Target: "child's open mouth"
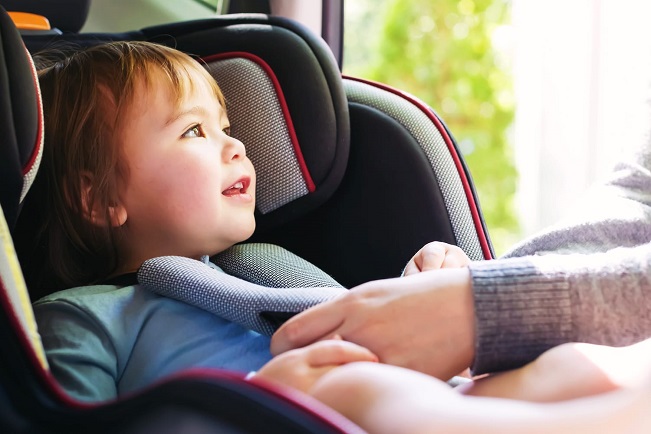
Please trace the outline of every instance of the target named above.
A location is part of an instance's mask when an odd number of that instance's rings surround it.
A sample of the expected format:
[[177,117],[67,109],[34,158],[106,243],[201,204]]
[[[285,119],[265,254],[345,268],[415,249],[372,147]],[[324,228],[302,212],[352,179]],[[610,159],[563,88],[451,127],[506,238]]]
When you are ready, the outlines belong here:
[[248,188],[251,180],[247,177],[245,177],[240,179],[232,185],[223,191],[222,194],[226,196],[233,196],[242,194],[246,194]]

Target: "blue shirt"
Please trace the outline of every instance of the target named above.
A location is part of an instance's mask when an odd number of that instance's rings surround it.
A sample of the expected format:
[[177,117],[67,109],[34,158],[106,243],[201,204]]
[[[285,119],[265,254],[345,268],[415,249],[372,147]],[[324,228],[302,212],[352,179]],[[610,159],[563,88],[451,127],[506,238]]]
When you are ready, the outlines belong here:
[[84,401],[104,401],[137,390],[168,375],[187,368],[204,367],[234,370],[245,372],[257,370],[271,359],[269,338],[196,307],[146,291],[138,285],[96,285],[70,289],[55,293],[41,299],[34,304],[35,315],[52,374],[72,397]]

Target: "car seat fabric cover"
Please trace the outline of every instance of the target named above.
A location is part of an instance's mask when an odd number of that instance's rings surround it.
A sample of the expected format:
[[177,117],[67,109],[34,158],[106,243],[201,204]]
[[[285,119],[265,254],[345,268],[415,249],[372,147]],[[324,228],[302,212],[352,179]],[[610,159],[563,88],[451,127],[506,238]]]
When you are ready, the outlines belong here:
[[470,176],[451,135],[443,123],[429,107],[407,94],[380,84],[344,78],[343,83],[348,94],[351,129],[351,141],[346,173],[338,188],[325,206],[301,219],[253,236],[254,241],[279,244],[315,264],[332,275],[337,281],[349,288],[374,279],[397,277],[411,256],[427,242],[437,240],[461,246],[473,260],[493,258],[493,253]]
[[456,166],[452,156],[456,149],[450,150],[441,132],[425,113],[407,99],[368,83],[356,80],[346,79],[344,85],[349,101],[379,110],[394,119],[406,128],[424,152],[436,179],[437,187],[442,196],[457,244],[473,260],[490,259],[491,253],[487,240],[482,239],[484,232],[481,220],[471,207],[474,203],[465,191],[460,172]]
[[276,288],[289,287],[342,287],[339,283],[320,269],[302,258],[277,245],[261,243],[245,243],[236,245],[214,256],[211,260],[229,274],[263,286]]
[[0,199],[9,228],[13,228],[23,199],[36,173],[42,152],[42,110],[40,106],[40,97],[33,68],[19,34],[8,15],[3,12],[0,16],[0,132],[2,139],[0,146],[0,173],[4,174],[0,187]]
[[2,179],[0,186],[0,208],[4,211],[0,217],[0,282],[7,314],[13,316],[23,336],[41,365],[45,368],[47,364],[34,320],[29,297],[11,239],[10,230],[15,223],[22,200],[30,187],[39,165],[42,152],[42,109],[35,70],[18,33],[7,14],[0,9],[0,67],[0,131],[2,136],[0,143],[0,172]]
[[204,59],[207,63],[207,69],[217,80],[227,101],[227,111],[231,125],[231,134],[247,145],[247,154],[256,169],[256,209],[265,214],[275,210],[286,204],[306,195],[315,188],[310,172],[306,168],[300,147],[294,134],[291,119],[283,108],[285,104],[282,98],[282,90],[275,87],[272,71],[266,71],[260,63],[261,59],[252,60],[245,54],[232,53],[233,58],[228,58],[228,53],[223,60],[213,57]]

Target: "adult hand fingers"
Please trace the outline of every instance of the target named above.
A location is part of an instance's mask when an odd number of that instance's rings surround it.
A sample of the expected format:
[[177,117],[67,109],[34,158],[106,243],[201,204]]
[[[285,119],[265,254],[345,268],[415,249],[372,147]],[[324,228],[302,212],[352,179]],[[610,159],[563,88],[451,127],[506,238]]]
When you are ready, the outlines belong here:
[[293,317],[280,327],[272,337],[270,348],[272,354],[277,355],[286,351],[304,346],[335,334],[338,328],[344,321],[343,309],[338,308],[340,298],[336,298],[311,308]]
[[318,367],[330,365],[339,365],[359,361],[378,362],[378,357],[369,350],[363,347],[350,342],[339,340],[328,340],[318,342],[313,344],[308,347],[307,361],[311,366]]

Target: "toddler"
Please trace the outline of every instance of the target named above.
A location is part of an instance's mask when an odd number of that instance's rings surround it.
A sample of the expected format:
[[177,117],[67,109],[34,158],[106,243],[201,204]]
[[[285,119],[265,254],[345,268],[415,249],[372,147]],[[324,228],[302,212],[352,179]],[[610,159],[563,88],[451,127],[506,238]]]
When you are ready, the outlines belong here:
[[205,255],[211,256],[247,239],[254,232],[255,172],[242,143],[229,135],[229,122],[220,88],[200,63],[177,50],[145,42],[116,42],[88,48],[40,69],[39,76],[44,106],[46,140],[42,165],[22,218],[29,229],[17,232],[19,253],[30,289],[44,296],[34,303],[34,312],[53,376],[72,397],[85,401],[109,400],[138,389],[174,372],[191,367],[209,367],[251,372],[304,390],[316,376],[335,366],[354,360],[375,361],[376,357],[367,350],[342,340],[329,340],[270,361],[269,338],[190,305],[148,292],[137,285],[136,272],[145,259],[168,255],[199,259]]

